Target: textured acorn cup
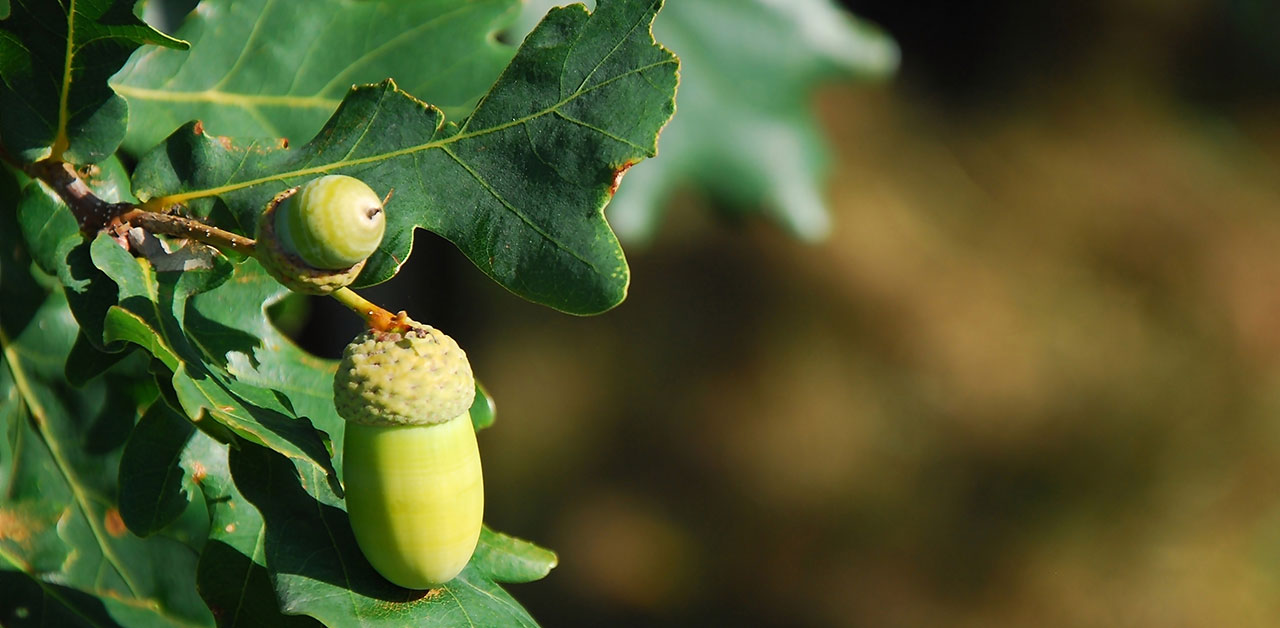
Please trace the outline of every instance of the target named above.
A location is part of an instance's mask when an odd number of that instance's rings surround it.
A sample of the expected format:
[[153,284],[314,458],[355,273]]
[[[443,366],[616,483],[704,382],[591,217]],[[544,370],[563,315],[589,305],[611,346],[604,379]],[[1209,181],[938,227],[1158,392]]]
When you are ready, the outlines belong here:
[[363,268],[368,257],[379,245],[385,230],[385,214],[380,201],[369,187],[357,179],[340,175],[328,175],[279,193],[267,204],[257,223],[257,258],[273,277],[294,291],[311,294],[328,294],[353,282]]
[[483,484],[477,441],[468,411],[475,394],[473,375],[464,353],[451,338],[428,326],[416,325],[404,334],[373,331],[364,332],[348,345],[334,379],[335,406],[346,421],[343,467],[347,509],[358,545],[372,566],[391,582],[410,589],[427,589],[447,583],[465,568],[477,545],[483,517]]
[[453,339],[432,327],[410,321],[411,329],[403,333],[369,330],[360,334],[346,347],[334,380],[335,402],[339,415],[348,421],[368,425],[419,425],[445,422],[467,412],[473,402],[475,393],[473,373],[465,354]]

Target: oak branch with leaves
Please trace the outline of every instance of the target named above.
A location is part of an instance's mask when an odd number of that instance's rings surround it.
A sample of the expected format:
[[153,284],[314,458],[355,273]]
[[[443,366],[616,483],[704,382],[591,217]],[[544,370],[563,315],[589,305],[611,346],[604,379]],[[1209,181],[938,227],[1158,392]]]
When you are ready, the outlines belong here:
[[[381,194],[395,190],[385,209],[385,235],[335,296],[359,315],[382,343],[425,332],[404,313],[391,314],[355,291],[393,278],[410,254],[416,227],[452,241],[484,274],[521,297],[572,314],[602,313],[624,299],[630,277],[624,255],[602,212],[628,167],[656,154],[658,134],[673,114],[679,62],[650,33],[662,0],[601,0],[593,12],[579,5],[553,9],[516,50],[490,36],[511,21],[515,0],[347,3],[204,0],[171,38],[136,18],[132,0],[9,0],[0,4],[0,148],[5,166],[0,182],[0,346],[0,610],[42,625],[439,625],[530,626],[535,621],[498,585],[544,577],[557,561],[549,550],[484,527],[457,577],[390,582],[371,565],[352,530],[351,491],[343,491],[345,425],[334,402],[335,363],[306,354],[273,327],[265,309],[289,291],[264,270],[258,219],[279,194],[328,175],[354,176]],[[467,369],[463,434],[492,425],[495,406]]]

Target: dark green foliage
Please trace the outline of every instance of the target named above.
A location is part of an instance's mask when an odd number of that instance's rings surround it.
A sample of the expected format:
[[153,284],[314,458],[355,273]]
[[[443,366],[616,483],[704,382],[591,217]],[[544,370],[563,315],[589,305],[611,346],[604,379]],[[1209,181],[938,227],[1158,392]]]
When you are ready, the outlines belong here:
[[[304,353],[272,326],[265,311],[286,293],[254,260],[195,243],[125,232],[83,234],[63,194],[13,171],[3,171],[0,235],[1,344],[0,406],[0,620],[7,625],[381,625],[535,625],[530,617],[497,583],[540,579],[557,563],[553,552],[486,529],[473,562],[459,578],[430,594],[395,588],[370,568],[351,537],[339,476],[343,427],[330,398],[334,363]],[[247,235],[266,197],[325,171],[356,173],[381,191],[396,190],[391,233],[365,273],[364,284],[391,279],[409,253],[415,225],[449,237],[490,276],[520,295],[569,312],[598,313],[622,301],[629,276],[622,252],[602,215],[618,169],[656,153],[656,135],[672,114],[677,60],[648,35],[659,1],[614,0],[591,14],[579,7],[555,11],[498,77],[512,50],[488,37],[514,15],[514,1],[346,4],[315,20],[290,4],[208,2],[180,33],[198,44],[192,53],[144,48],[115,82],[138,106],[132,118],[106,81],[140,43],[183,46],[138,22],[125,2],[16,2],[0,33],[0,68],[6,83],[0,130],[13,167],[49,157],[101,164],[78,172],[97,198],[110,202],[163,198],[168,208]],[[326,106],[252,108],[233,98],[181,106],[183,94],[208,87],[211,80],[222,95],[311,99]],[[184,126],[135,165],[131,183],[114,152],[129,122],[129,145],[139,151],[197,114],[210,124]],[[213,136],[317,133],[298,147]],[[264,42],[242,32],[291,20],[293,42]],[[478,428],[493,424],[494,403],[481,388],[472,415]],[[420,98],[457,109],[481,102],[458,126]],[[397,77],[412,93],[387,80],[347,91],[351,83]],[[388,12],[404,8],[419,21],[387,20]]]

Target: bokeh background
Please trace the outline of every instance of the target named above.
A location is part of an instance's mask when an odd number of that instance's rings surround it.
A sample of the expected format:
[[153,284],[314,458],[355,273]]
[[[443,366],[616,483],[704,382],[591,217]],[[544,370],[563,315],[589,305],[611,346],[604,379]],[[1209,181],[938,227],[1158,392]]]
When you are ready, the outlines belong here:
[[[368,293],[390,309],[406,308],[457,337],[498,403],[498,423],[481,435],[490,523],[558,550],[561,565],[545,580],[511,590],[546,626],[1280,626],[1280,5],[1260,0],[915,1],[849,0],[846,6],[892,34],[902,51],[899,73],[885,84],[831,81],[809,96],[832,156],[824,191],[832,213],[829,237],[810,244],[691,185],[676,191],[654,238],[627,247],[634,278],[627,302],[603,316],[576,319],[521,301],[490,282],[447,244],[424,232],[405,275]],[[336,357],[350,317],[320,300],[302,338],[317,353]]]

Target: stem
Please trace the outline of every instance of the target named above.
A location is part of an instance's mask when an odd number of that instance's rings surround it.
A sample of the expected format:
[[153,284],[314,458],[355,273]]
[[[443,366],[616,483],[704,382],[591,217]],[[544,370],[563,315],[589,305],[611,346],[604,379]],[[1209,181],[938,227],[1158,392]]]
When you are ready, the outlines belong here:
[[252,239],[214,227],[198,221],[171,214],[164,214],[136,209],[132,209],[119,216],[120,220],[151,232],[193,239],[216,247],[222,250],[237,250],[249,255],[253,254],[256,242]]
[[[217,228],[196,220],[155,210],[159,199],[153,199],[140,207],[130,203],[109,203],[96,196],[69,162],[46,160],[24,167],[27,173],[42,180],[56,191],[76,216],[82,233],[90,236],[108,227],[125,224],[139,227],[147,231],[196,240],[213,246],[223,251],[234,250],[250,256],[255,254],[256,240]],[[405,311],[394,314],[367,300],[345,287],[331,293],[333,297],[364,319],[371,329],[386,332],[406,332],[412,327]],[[0,154],[0,158],[8,159],[8,154]]]
[[126,223],[152,232],[192,239],[209,244],[223,250],[234,250],[253,255],[255,240],[184,217],[141,209],[131,203],[109,203],[96,196],[69,162],[46,160],[25,167],[28,174],[40,179],[56,191],[76,217],[82,233],[90,236],[106,228]]
[[343,287],[331,293],[332,297],[364,319],[371,329],[386,332],[404,332],[411,328],[405,311],[394,314],[365,299],[349,288]]

